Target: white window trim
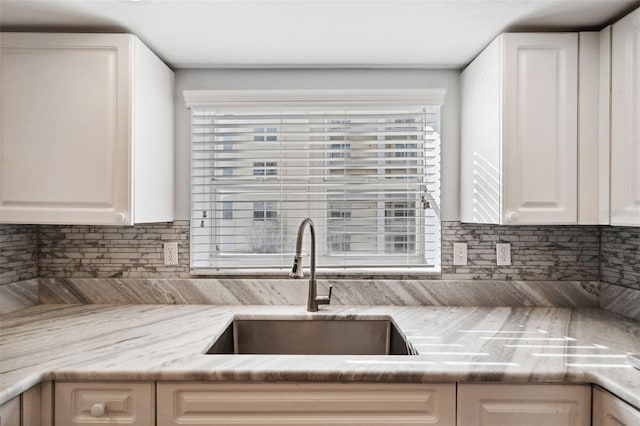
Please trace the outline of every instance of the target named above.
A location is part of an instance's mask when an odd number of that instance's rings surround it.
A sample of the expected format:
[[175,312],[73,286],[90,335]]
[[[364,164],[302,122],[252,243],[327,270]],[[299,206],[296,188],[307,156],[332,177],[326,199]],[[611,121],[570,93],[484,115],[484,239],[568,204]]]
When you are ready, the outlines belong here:
[[198,106],[224,107],[225,110],[250,108],[255,109],[285,108],[292,109],[299,107],[310,108],[308,107],[347,106],[377,107],[382,104],[388,106],[421,107],[425,105],[443,106],[445,97],[445,89],[374,89],[370,90],[187,90],[183,91],[186,108]]
[[[322,111],[328,107],[359,107],[364,109],[383,110],[387,107],[399,106],[406,107],[440,106],[444,105],[446,90],[441,88],[430,88],[428,89],[367,89],[345,90],[341,89],[313,90],[183,90],[185,107],[218,107],[228,112],[234,112],[250,110],[295,110],[299,108],[312,111],[316,108]],[[420,274],[426,276],[438,276],[441,272],[430,267],[412,266],[394,266],[384,270],[364,267],[348,268],[321,268],[322,272],[329,274],[351,275],[368,274],[386,276],[400,275],[408,273]],[[280,276],[288,271],[277,268],[254,269],[246,271],[240,269],[211,267],[206,269],[190,270],[193,275],[253,275]]]

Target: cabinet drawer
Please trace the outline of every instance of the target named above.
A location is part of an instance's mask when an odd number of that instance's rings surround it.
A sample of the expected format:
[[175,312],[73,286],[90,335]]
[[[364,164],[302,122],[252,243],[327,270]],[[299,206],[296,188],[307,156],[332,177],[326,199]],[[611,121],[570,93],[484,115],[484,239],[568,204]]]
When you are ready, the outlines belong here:
[[595,386],[593,397],[593,426],[627,426],[640,425],[640,411],[627,404],[616,397]]
[[55,384],[55,425],[99,425],[122,424],[141,426],[149,426],[154,424],[155,412],[155,392],[153,383],[127,382],[97,383],[59,382]]
[[453,426],[455,422],[455,386],[451,384],[441,385],[413,384],[402,385],[384,384],[339,384],[317,383],[291,384],[223,384],[189,383],[158,383],[158,426],[182,425],[294,425],[442,425]]
[[566,385],[552,385],[460,384],[458,388],[458,426],[504,426],[527,425],[562,426],[590,426],[591,400],[591,387],[587,385],[570,386]]

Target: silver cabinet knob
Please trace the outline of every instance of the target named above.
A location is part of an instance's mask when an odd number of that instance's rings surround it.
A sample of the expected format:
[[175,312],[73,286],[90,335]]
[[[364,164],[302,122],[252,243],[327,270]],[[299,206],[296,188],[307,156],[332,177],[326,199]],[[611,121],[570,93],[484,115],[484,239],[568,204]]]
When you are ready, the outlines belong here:
[[106,409],[105,404],[101,403],[95,403],[91,408],[91,415],[94,417],[100,417],[105,414]]
[[124,223],[126,219],[126,215],[122,213],[116,213],[115,216],[115,221],[119,223]]

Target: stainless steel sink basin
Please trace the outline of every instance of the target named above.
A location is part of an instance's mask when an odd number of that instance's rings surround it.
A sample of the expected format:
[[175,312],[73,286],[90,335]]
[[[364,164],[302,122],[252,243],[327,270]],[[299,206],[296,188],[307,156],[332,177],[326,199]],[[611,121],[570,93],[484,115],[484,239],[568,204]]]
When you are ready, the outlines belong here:
[[415,355],[415,351],[390,319],[339,319],[235,319],[218,338],[206,354],[277,354],[300,355]]

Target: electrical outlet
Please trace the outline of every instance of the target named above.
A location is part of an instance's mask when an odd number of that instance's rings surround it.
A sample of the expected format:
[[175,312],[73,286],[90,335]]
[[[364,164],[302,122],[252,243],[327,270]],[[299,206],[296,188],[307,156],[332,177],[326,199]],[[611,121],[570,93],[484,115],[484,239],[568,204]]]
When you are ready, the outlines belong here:
[[504,265],[511,265],[511,261],[510,244],[508,243],[497,243],[496,246],[497,261],[497,265],[501,266]]
[[467,265],[467,243],[454,243],[454,254],[453,265]]
[[164,265],[178,265],[178,242],[168,242],[164,244]]

